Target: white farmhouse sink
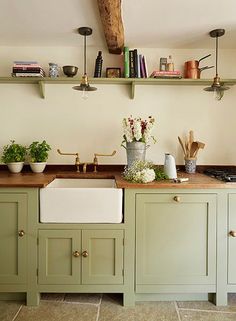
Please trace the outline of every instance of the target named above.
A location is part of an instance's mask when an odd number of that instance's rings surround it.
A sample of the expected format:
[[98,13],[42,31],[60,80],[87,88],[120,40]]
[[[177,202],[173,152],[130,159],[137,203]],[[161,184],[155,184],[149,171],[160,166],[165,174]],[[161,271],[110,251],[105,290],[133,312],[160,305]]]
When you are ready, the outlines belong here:
[[122,189],[116,188],[115,180],[111,179],[69,179],[56,179],[44,188],[40,189],[40,222],[45,223],[118,223],[122,222]]

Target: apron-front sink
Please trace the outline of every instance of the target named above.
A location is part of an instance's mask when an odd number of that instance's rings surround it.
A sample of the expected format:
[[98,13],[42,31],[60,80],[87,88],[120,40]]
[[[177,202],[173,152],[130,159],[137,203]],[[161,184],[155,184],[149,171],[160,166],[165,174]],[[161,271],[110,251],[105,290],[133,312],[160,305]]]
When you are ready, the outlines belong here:
[[40,189],[40,222],[45,223],[122,223],[122,189],[117,188],[114,179],[66,179],[56,179],[44,188]]

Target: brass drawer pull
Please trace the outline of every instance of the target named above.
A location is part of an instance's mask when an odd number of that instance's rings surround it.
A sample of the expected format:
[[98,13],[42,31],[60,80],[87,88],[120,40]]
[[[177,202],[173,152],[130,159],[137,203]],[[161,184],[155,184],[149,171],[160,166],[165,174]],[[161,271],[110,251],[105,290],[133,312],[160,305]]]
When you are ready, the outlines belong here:
[[18,233],[19,237],[23,237],[25,235],[25,231],[23,230],[22,230],[18,231]]
[[79,257],[80,255],[79,251],[74,251],[73,254],[74,257]]
[[180,202],[180,196],[174,196],[173,200],[177,202]]
[[235,237],[236,237],[236,231],[231,230],[229,233],[230,236]]
[[89,254],[88,254],[87,250],[86,250],[82,252],[82,256],[84,257],[88,257]]

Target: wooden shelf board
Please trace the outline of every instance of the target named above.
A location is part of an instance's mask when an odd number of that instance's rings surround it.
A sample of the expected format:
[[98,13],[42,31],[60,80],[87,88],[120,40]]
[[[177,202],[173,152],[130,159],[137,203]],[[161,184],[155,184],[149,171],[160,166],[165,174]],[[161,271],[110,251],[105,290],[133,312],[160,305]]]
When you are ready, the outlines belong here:
[[[89,83],[94,84],[100,84],[123,85],[130,85],[130,96],[132,100],[134,98],[135,90],[135,85],[168,85],[172,86],[174,85],[181,86],[179,85],[188,86],[209,86],[213,83],[213,79],[165,79],[145,78],[145,79],[138,78],[89,78]],[[41,97],[45,99],[45,84],[80,84],[81,78],[77,77],[72,78],[66,77],[51,78],[47,77],[42,78],[40,77],[0,77],[0,83],[11,84],[35,84],[39,85],[39,89]],[[228,86],[232,86],[236,84],[236,79],[222,79],[221,82]]]

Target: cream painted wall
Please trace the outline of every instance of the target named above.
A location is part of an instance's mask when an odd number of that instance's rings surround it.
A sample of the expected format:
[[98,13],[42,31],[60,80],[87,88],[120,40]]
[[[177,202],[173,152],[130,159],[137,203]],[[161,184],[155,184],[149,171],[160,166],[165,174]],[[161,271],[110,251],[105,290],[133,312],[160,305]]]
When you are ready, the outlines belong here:
[[[100,163],[112,164],[124,164],[126,160],[125,150],[120,145],[122,138],[122,118],[131,115],[145,117],[152,115],[157,119],[153,134],[157,139],[156,145],[152,144],[147,153],[147,158],[159,164],[163,164],[165,151],[175,155],[177,164],[183,164],[183,156],[176,136],[185,136],[190,129],[194,130],[197,139],[206,143],[206,148],[199,153],[198,164],[236,164],[236,110],[235,106],[236,92],[236,86],[227,91],[220,102],[215,101],[212,94],[203,91],[203,87],[193,86],[136,86],[135,100],[131,100],[129,96],[128,87],[121,85],[97,85],[98,91],[90,94],[89,100],[83,101],[80,93],[71,89],[72,85],[46,85],[46,99],[40,99],[37,86],[31,85],[18,85],[0,84],[0,104],[1,108],[0,129],[0,147],[8,143],[10,139],[15,139],[18,143],[29,144],[33,141],[46,139],[52,147],[49,162],[58,164],[75,162],[73,157],[63,157],[57,154],[56,149],[60,148],[64,152],[79,152],[81,161],[92,161],[94,152],[109,153],[116,148],[117,154],[111,158],[100,158]],[[13,60],[35,59],[48,71],[48,62],[56,62],[61,66],[69,64],[79,66],[79,77],[82,72],[82,48],[30,47],[0,47],[0,76],[9,76]],[[202,62],[202,66],[214,64],[214,49],[208,50],[182,50],[150,49],[139,50],[147,57],[149,71],[159,68],[159,57],[172,54],[176,68],[182,69],[184,60],[198,59],[208,53],[212,53],[213,57]],[[221,78],[236,78],[236,50],[221,50],[219,71]],[[103,49],[104,67],[113,67],[121,65],[121,57],[105,54],[107,50]],[[97,52],[102,48],[88,47],[88,73],[92,76]],[[202,78],[214,78],[214,69],[204,73]]]

